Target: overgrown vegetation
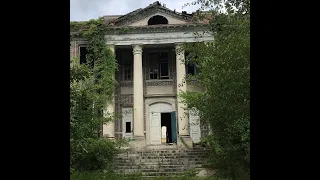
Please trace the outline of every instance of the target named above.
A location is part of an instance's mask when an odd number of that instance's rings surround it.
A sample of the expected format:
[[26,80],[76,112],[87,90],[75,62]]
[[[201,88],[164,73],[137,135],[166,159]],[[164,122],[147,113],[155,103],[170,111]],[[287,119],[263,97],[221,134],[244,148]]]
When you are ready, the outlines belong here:
[[[196,107],[200,112],[201,120],[211,126],[212,134],[204,139],[212,147],[212,152],[209,159],[212,166],[217,169],[216,177],[229,178],[235,180],[246,180],[250,179],[250,0],[196,0],[192,5],[199,4],[203,7],[210,8],[213,15],[213,19],[210,24],[211,32],[214,36],[214,41],[210,43],[185,44],[185,50],[191,53],[186,58],[189,63],[193,63],[201,69],[201,73],[190,78],[197,80],[200,85],[205,90],[202,92],[189,92],[181,94],[188,107]],[[221,11],[223,6],[225,7],[225,12]]]
[[[196,80],[204,90],[203,92],[189,92],[181,94],[188,107],[195,107],[200,110],[201,121],[210,125],[212,134],[202,140],[210,145],[212,152],[209,160],[212,166],[217,169],[215,180],[250,180],[250,0],[197,0],[192,4],[199,4],[203,7],[210,8],[214,18],[210,23],[211,31],[214,35],[214,42],[205,44],[201,43],[188,44],[184,47],[186,51],[190,52],[187,58],[188,63],[194,63],[201,70],[200,74],[190,77]],[[101,138],[101,124],[113,120],[111,116],[103,116],[102,112],[111,100],[115,85],[114,72],[117,68],[115,57],[105,44],[104,34],[106,26],[99,19],[78,23],[70,23],[71,32],[77,31],[82,36],[88,39],[89,44],[88,49],[87,64],[79,65],[71,59],[70,94],[70,149],[71,157],[70,168],[72,172],[71,179],[77,180],[86,179],[96,180],[111,179],[123,179],[123,176],[116,175],[109,171],[105,172],[100,170],[108,168],[112,161],[112,157],[116,152],[116,142]],[[204,179],[190,176],[182,176],[180,177],[160,177],[157,179]],[[141,179],[141,176],[134,175],[127,178],[131,179]],[[220,12],[224,5],[226,12]]]
[[[81,25],[87,27],[85,30],[78,31],[80,35],[87,39],[89,43],[88,46],[87,63],[80,65],[78,59],[71,59],[70,64],[70,172],[79,171],[95,171],[105,169],[111,165],[113,155],[116,153],[118,143],[101,137],[102,124],[113,120],[113,116],[107,113],[104,115],[106,108],[111,101],[114,91],[115,80],[114,75],[117,65],[113,52],[107,47],[104,37],[104,33],[106,26],[102,23],[101,18],[97,20],[91,20],[85,23],[81,23]],[[73,27],[74,22],[69,25]]]
[[120,180],[124,179],[133,180],[142,180],[140,179],[149,180],[197,180],[231,180],[229,179],[224,179],[217,177],[203,177],[189,176],[191,175],[187,173],[177,176],[166,176],[152,177],[148,178],[144,177],[140,174],[134,174],[126,176],[118,175],[108,172],[75,172],[77,173],[73,173],[70,178],[72,180]]

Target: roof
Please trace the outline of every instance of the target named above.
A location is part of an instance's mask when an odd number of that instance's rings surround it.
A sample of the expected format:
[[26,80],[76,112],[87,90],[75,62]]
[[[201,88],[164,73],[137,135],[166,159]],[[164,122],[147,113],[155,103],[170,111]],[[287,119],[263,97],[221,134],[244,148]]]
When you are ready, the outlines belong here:
[[157,12],[161,12],[172,16],[178,19],[180,19],[188,22],[193,23],[196,21],[192,14],[188,14],[184,11],[181,13],[174,11],[176,10],[171,10],[168,8],[163,4],[163,5],[158,1],[157,1],[144,8],[140,8],[124,15],[120,16],[113,16],[113,18],[110,18],[110,16],[103,16],[103,17],[106,21],[108,23],[111,25],[118,26],[126,26],[126,25],[136,21],[141,20],[141,19]]
[[[164,5],[166,4],[160,5],[162,4],[158,1],[157,1],[153,3],[144,8],[140,8],[128,13],[124,15],[107,15],[102,17],[104,21],[107,25],[109,25],[110,30],[112,29],[116,30],[119,27],[127,27],[130,29],[141,29],[168,28],[176,28],[184,26],[171,24],[154,25],[151,27],[145,26],[131,27],[127,25],[129,25],[145,18],[156,13],[167,14],[167,15],[180,20],[186,22],[185,25],[190,25],[191,27],[199,25],[201,26],[208,23],[212,18],[212,16],[207,12],[202,12],[198,11],[191,14],[189,14],[185,11],[179,12],[174,11],[176,10],[171,10]],[[76,23],[81,25],[76,28],[71,28],[76,31],[77,31],[81,29],[87,29],[88,27],[84,25],[83,26],[81,22],[76,22]],[[199,21],[198,14],[207,14],[204,20]]]

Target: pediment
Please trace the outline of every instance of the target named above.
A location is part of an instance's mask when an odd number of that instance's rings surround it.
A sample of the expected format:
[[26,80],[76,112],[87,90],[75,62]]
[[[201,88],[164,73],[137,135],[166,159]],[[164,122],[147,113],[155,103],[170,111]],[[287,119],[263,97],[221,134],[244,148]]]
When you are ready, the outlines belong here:
[[115,21],[115,25],[118,26],[144,26],[148,25],[148,20],[152,17],[157,15],[162,16],[168,20],[168,24],[183,24],[195,22],[195,20],[191,15],[184,13],[186,14],[179,13],[171,10],[163,6],[158,2],[156,2],[143,9],[138,9],[125,15],[120,17]]

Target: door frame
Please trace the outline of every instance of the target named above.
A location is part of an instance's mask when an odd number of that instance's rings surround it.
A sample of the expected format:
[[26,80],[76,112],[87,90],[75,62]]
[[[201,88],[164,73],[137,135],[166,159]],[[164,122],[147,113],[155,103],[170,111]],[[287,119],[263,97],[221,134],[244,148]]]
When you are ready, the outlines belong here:
[[[145,115],[149,118],[146,121],[146,127],[147,133],[146,131],[147,139],[147,144],[149,145],[154,145],[152,144],[151,141],[151,135],[150,130],[151,126],[150,119],[151,121],[150,116],[152,112],[155,112],[160,113],[160,124],[161,122],[161,113],[168,113],[175,112],[175,104],[172,102],[165,101],[161,101],[157,100],[159,101],[155,101],[148,103],[146,103],[146,112],[144,113],[148,113]],[[157,105],[161,105],[162,104],[166,104],[166,107],[162,108],[152,108],[152,107]],[[161,124],[160,126],[160,133],[161,131]],[[161,135],[160,137],[160,143],[161,141]],[[176,124],[178,123],[176,119]],[[153,144],[155,145],[159,145],[157,144]],[[178,131],[178,128],[177,129]]]

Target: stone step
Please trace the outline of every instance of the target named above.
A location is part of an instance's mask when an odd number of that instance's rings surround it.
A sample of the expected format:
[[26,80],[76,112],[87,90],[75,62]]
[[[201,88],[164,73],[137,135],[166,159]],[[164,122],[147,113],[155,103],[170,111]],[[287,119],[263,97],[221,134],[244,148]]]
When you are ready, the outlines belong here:
[[141,154],[143,155],[135,154],[119,154],[114,157],[135,157],[150,156],[191,156],[193,155],[200,156],[198,155],[203,156],[207,156],[211,154],[207,153],[175,153],[177,154],[173,153],[159,154],[152,153],[153,154],[149,153],[150,154]]
[[178,155],[145,155],[141,156],[143,155],[139,156],[116,156],[115,159],[134,159],[144,157],[167,157],[165,158],[170,157],[182,158],[187,157],[206,157],[209,155],[200,154],[188,155],[184,154],[182,155],[176,154]]
[[180,173],[184,173],[186,170],[190,169],[203,168],[205,161],[206,157],[208,156],[210,151],[207,149],[195,148],[190,150],[179,150],[175,149],[167,150],[153,150],[145,152],[129,152],[118,154],[115,158],[114,165],[114,169],[117,174],[127,175],[139,172],[144,176],[150,177],[159,176],[176,175]]
[[118,160],[114,161],[115,165],[117,163],[123,164],[123,163],[127,164],[132,163],[130,164],[135,163],[139,164],[149,162],[161,162],[159,163],[164,162],[205,162],[205,160],[203,159],[195,159],[197,158],[191,159],[187,159],[187,158],[185,159],[145,159],[129,160]]
[[138,161],[133,161],[129,162],[121,161],[116,161],[115,160],[114,165],[133,165],[137,164],[135,165],[146,164],[155,163],[160,164],[158,163],[162,164],[166,163],[167,164],[204,164],[205,162],[206,161],[196,160],[182,160],[178,161],[172,160],[161,161],[149,160],[142,160]]
[[139,156],[133,157],[127,156],[113,157],[116,159],[130,159],[145,158],[150,158],[148,159],[153,158],[190,158],[188,157],[193,158],[205,158],[209,156],[205,155],[166,155],[168,156],[162,155],[151,155],[147,156]]
[[[141,172],[142,176],[145,177],[149,177],[153,178],[151,177],[166,176],[177,176],[183,174],[184,174],[184,170],[183,172]],[[130,175],[133,173],[128,172],[126,173],[118,173],[116,174],[127,176],[125,175]]]
[[122,169],[116,169],[113,171],[118,172],[149,172],[149,170],[152,170],[152,172],[156,172],[161,171],[168,172],[166,171],[170,172],[173,171],[173,172],[177,171],[178,172],[183,170],[183,171],[187,169],[196,168],[204,168],[202,167],[198,167],[188,166],[184,166],[186,167],[172,168],[156,167],[149,167],[144,169],[142,168]]
[[143,157],[129,158],[121,157],[123,158],[114,158],[114,160],[120,160],[118,161],[125,160],[137,160],[150,159],[154,159],[156,160],[161,159],[159,160],[165,159],[163,160],[168,159],[205,159],[208,157],[194,156],[186,156],[180,157],[182,156],[174,157],[175,156],[171,157],[155,156],[145,156],[147,157]]
[[160,168],[144,169],[131,169],[119,170],[115,170],[116,173],[131,173],[142,172],[140,173],[147,172],[183,172],[187,170],[189,168],[182,167],[180,168],[174,168],[176,169],[168,168]]
[[178,162],[153,162],[137,163],[114,163],[114,167],[125,166],[135,166],[152,165],[180,165],[178,166],[184,165],[201,164],[201,165],[206,163],[200,162],[193,162],[195,161],[187,162],[180,161]]
[[204,162],[200,161],[180,161],[172,162],[168,161],[162,162],[156,161],[152,161],[150,162],[146,162],[134,163],[136,162],[128,163],[119,163],[119,162],[112,164],[115,166],[125,166],[142,165],[160,165],[158,164],[165,165],[182,165],[199,164],[205,164]]
[[114,170],[114,172],[118,174],[119,173],[135,173],[140,172],[140,173],[157,172],[184,172],[188,170],[189,169],[191,168],[187,167],[181,167],[179,168],[158,168],[142,169],[124,169]]
[[115,165],[112,167],[122,168],[120,169],[129,168],[131,169],[137,167],[137,168],[140,167],[144,167],[142,168],[149,167],[168,167],[173,168],[187,166],[201,166],[205,164],[194,163],[182,164],[164,164],[154,163],[151,163],[147,164],[143,164],[127,165]]
[[125,152],[120,154],[137,154],[141,155],[148,154],[165,154],[170,153],[168,154],[172,153],[174,154],[185,153],[210,153],[210,150],[168,150],[164,151],[155,151],[139,152]]
[[156,158],[147,158],[145,159],[122,159],[114,160],[114,162],[125,163],[143,162],[151,162],[149,161],[154,162],[152,161],[157,162],[168,162],[185,161],[206,161],[206,159],[202,158],[160,158],[162,159]]
[[158,153],[162,154],[160,153],[188,153],[192,152],[197,153],[208,153],[212,151],[210,150],[160,150],[160,151],[158,150],[156,151],[143,151],[145,152],[139,151],[133,151],[121,152],[121,154],[142,154],[155,153],[159,154]]

